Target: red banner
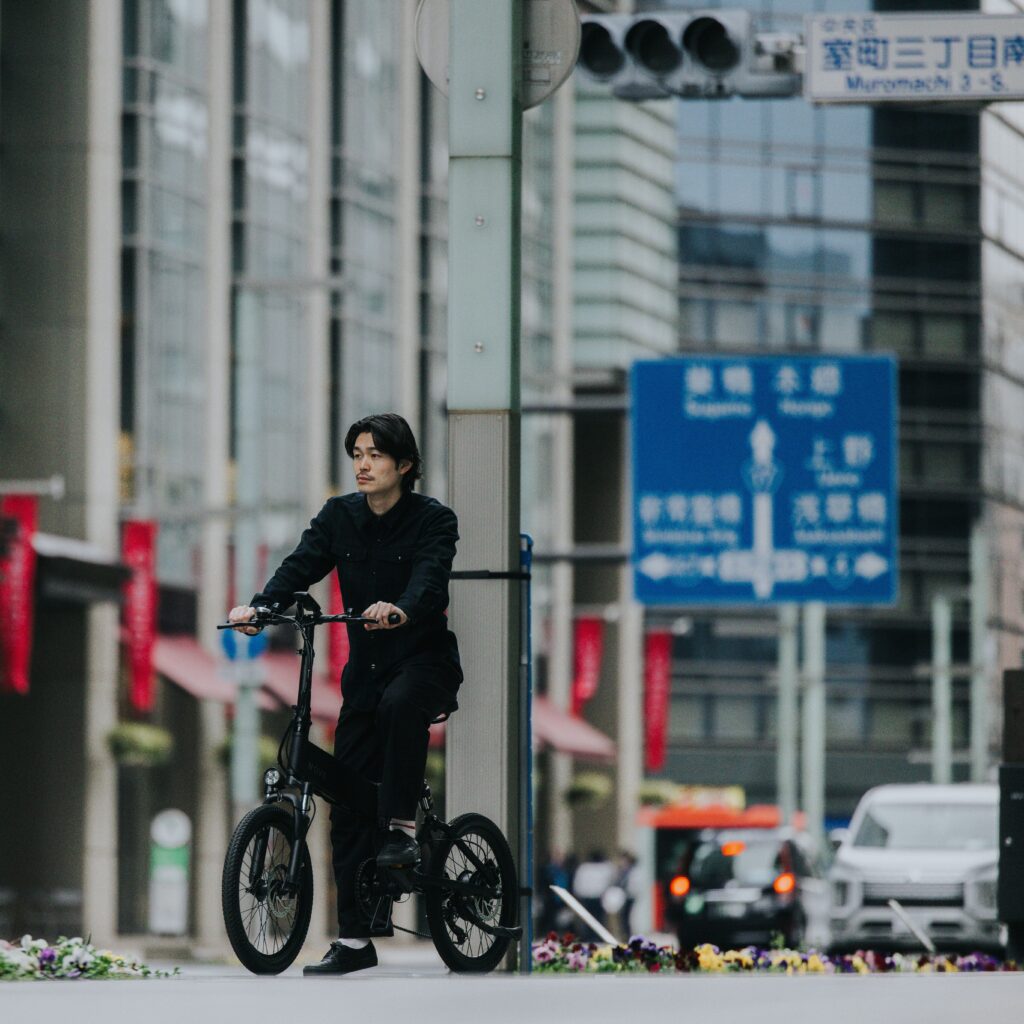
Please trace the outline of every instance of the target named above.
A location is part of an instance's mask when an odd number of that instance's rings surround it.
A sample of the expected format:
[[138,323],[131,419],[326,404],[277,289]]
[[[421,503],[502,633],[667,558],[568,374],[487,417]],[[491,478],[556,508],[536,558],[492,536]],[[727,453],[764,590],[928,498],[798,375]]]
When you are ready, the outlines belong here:
[[[328,627],[328,674],[332,685],[336,685],[349,658],[349,641],[347,627],[343,624],[333,624]],[[337,574],[333,574],[330,578],[329,589],[329,614],[335,615],[344,613],[343,599]]]
[[129,699],[132,707],[141,713],[152,710],[154,695],[153,649],[155,640],[157,615],[156,546],[157,523],[150,521],[125,521],[122,533],[122,561],[132,570],[131,578],[124,584],[124,632],[127,649],[129,676]]
[[577,619],[575,623],[575,650],[574,673],[572,689],[572,713],[578,716],[581,712],[584,704],[596,694],[601,670],[603,643],[604,622],[601,618],[588,617]]
[[667,631],[648,632],[645,639],[645,715],[646,749],[645,768],[650,771],[657,771],[663,768],[665,761],[666,743],[671,687],[672,634]]
[[37,521],[37,497],[28,495],[11,495],[0,498],[0,517],[11,520],[16,524],[7,542],[7,553],[0,558],[0,691],[28,694],[34,607],[35,552],[33,542]]

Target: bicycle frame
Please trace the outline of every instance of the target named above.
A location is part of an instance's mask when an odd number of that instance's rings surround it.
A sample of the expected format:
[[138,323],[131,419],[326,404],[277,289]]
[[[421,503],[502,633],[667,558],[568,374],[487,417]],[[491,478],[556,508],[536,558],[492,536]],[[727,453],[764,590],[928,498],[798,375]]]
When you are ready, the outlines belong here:
[[[314,634],[316,626],[329,623],[365,623],[371,621],[355,615],[324,615],[317,601],[306,592],[295,593],[296,615],[286,616],[259,609],[258,623],[292,625],[301,636],[299,690],[286,736],[290,735],[286,763],[279,763],[285,775],[272,782],[265,779],[264,804],[288,802],[292,809],[295,839],[282,889],[287,892],[297,892],[302,857],[311,820],[313,797],[318,796],[333,804],[340,802],[345,788],[345,772],[333,755],[310,740],[312,679],[315,656]],[[419,870],[389,869],[390,881],[402,892],[417,892],[440,887],[460,896],[486,899],[494,896],[494,890],[486,886],[449,878],[436,878]],[[433,812],[432,794],[426,782],[419,803],[425,817],[417,833],[418,842],[432,851],[443,840],[451,841],[480,872],[486,869],[474,850],[452,832],[450,826]],[[267,836],[265,832],[258,840],[250,869],[249,886],[255,888],[266,851]],[[522,929],[489,925],[470,911],[464,911],[477,926],[488,933],[518,939]],[[217,628],[233,628],[227,624]]]
[[[257,621],[267,624],[284,623],[296,628],[301,638],[299,685],[297,700],[286,736],[291,735],[285,763],[279,764],[285,775],[274,783],[265,782],[264,804],[286,802],[291,805],[296,836],[284,885],[289,889],[297,887],[306,835],[311,821],[310,814],[314,794],[332,803],[337,803],[344,784],[341,769],[333,755],[310,740],[312,675],[315,658],[314,632],[317,625],[335,622],[365,622],[370,621],[354,615],[323,615],[320,606],[309,593],[295,593],[296,611],[294,616],[279,615],[263,610]],[[253,870],[262,862],[265,851],[266,835],[259,839],[253,860]],[[299,790],[298,794],[284,791],[285,787]],[[231,628],[223,624],[217,628]]]

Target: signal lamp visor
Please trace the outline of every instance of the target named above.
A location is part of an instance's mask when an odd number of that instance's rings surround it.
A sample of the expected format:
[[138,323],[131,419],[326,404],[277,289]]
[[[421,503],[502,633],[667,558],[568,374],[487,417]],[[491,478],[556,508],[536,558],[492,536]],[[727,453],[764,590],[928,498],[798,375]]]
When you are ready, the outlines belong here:
[[597,22],[586,22],[582,25],[579,63],[596,78],[610,78],[622,70],[626,57],[616,44],[607,28]]
[[696,60],[712,71],[725,72],[736,66],[740,58],[740,51],[725,25],[716,18],[706,16],[697,18],[688,24],[683,34],[683,46]]
[[631,27],[625,38],[625,47],[644,69],[654,74],[665,74],[675,70],[682,62],[682,52],[672,41],[668,31],[664,25],[655,20],[643,20],[636,23]]

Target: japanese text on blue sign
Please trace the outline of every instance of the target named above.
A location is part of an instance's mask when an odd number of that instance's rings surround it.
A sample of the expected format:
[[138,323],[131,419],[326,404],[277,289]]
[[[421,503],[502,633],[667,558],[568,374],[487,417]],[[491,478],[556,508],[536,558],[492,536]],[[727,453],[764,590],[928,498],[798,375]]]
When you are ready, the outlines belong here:
[[648,603],[767,603],[818,599],[849,604],[893,602],[896,591],[896,503],[894,450],[895,364],[887,357],[847,357],[830,359],[749,357],[672,359],[633,366],[634,575],[637,598]]
[[804,88],[810,100],[865,101],[914,98],[983,99],[1011,99],[1024,94],[1024,17],[995,15],[919,15],[911,16],[866,14],[862,15],[816,15],[807,20],[808,53]]

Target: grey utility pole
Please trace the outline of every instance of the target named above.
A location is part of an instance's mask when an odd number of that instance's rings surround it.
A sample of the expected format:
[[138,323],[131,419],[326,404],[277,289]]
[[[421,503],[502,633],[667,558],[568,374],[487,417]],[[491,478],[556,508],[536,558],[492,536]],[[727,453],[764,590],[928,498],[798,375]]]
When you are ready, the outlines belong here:
[[782,823],[789,824],[797,807],[798,749],[798,646],[799,606],[791,602],[779,606],[779,631],[777,673],[777,799]]
[[950,596],[936,593],[932,601],[932,783],[948,783],[952,781],[952,607]]
[[970,542],[970,652],[971,668],[970,691],[970,779],[974,782],[986,781],[989,765],[988,731],[989,727],[988,700],[989,699],[987,633],[989,582],[987,542],[982,522],[978,521],[973,527]]
[[448,341],[449,499],[459,518],[461,536],[455,570],[496,572],[499,577],[457,580],[452,583],[451,620],[458,636],[466,682],[460,694],[460,710],[449,726],[447,749],[447,807],[450,812],[480,811],[497,820],[514,851],[520,849],[520,773],[522,769],[520,746],[520,580],[511,577],[519,568],[520,415],[519,372],[520,289],[521,3],[517,0],[451,0],[449,30],[449,337]]
[[803,721],[803,783],[802,802],[807,818],[807,830],[821,844],[824,839],[826,707],[825,694],[825,626],[826,616],[824,602],[808,602],[803,609],[803,646],[804,668]]
[[[262,538],[259,511],[263,497],[263,425],[260,419],[261,362],[252,293],[238,286],[235,291],[236,301],[237,345],[236,403],[237,413],[237,503],[240,509],[235,528],[235,586],[237,603],[247,603],[265,582],[258,579],[258,547]],[[244,656],[249,639],[239,634],[236,641],[241,656],[235,663],[237,690],[232,737],[230,773],[233,816],[236,820],[258,800],[258,754],[259,716],[257,698],[262,682],[263,665],[258,661]]]

